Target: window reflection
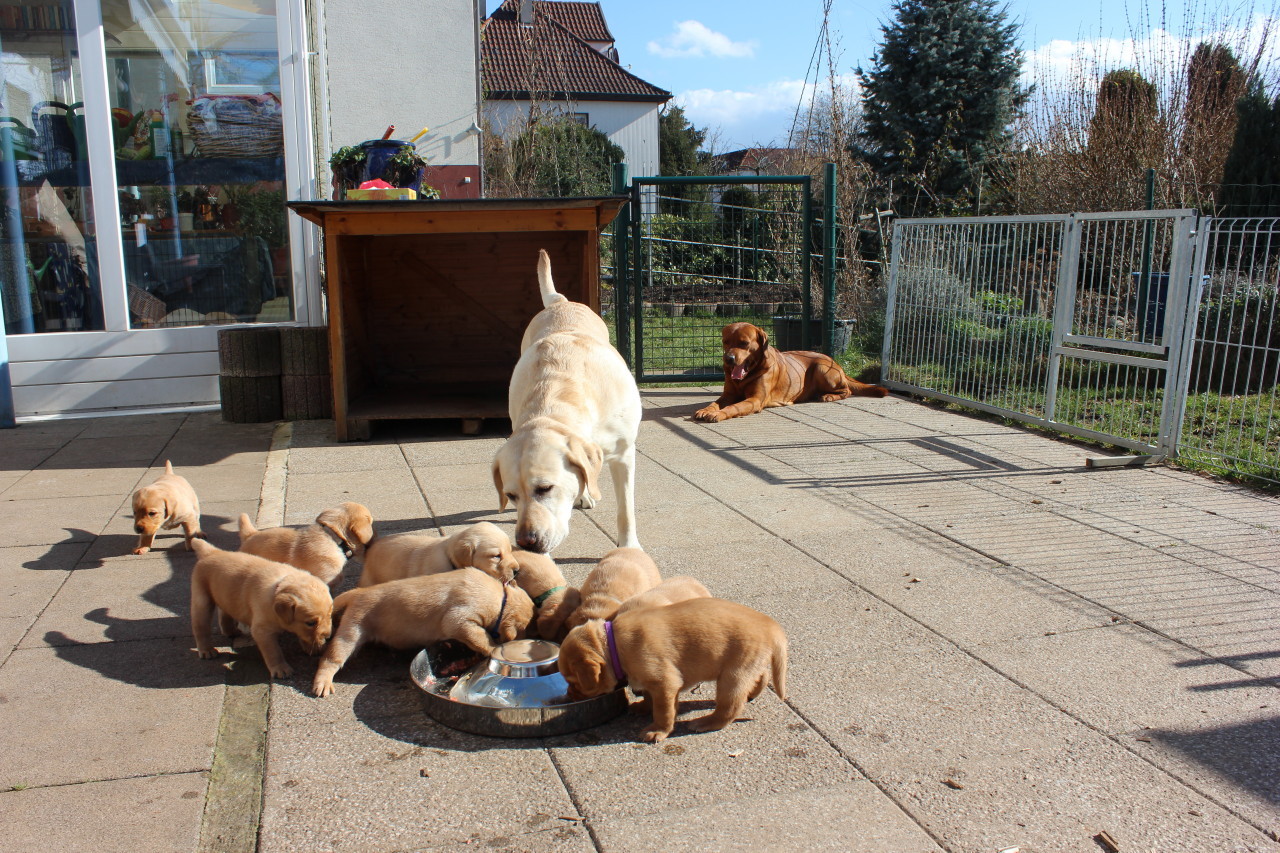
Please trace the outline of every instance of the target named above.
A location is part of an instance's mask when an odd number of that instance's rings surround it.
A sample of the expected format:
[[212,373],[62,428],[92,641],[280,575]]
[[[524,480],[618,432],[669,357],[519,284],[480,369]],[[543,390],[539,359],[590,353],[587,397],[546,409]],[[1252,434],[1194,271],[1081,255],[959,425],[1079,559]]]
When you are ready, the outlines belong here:
[[0,223],[0,291],[7,334],[93,330],[104,328],[85,143],[85,129],[78,58],[75,49],[74,19],[70,5],[0,6],[0,190],[4,194],[4,211]]
[[116,157],[130,322],[135,328],[233,322],[292,320],[284,183],[283,132],[273,0],[225,3],[208,0],[149,6],[107,0],[103,4]]

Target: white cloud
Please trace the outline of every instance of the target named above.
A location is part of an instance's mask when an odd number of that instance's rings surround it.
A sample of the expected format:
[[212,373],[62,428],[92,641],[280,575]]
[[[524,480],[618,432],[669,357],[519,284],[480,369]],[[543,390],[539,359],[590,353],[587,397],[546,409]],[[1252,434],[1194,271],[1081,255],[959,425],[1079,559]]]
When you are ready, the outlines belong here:
[[697,20],[690,20],[675,23],[675,31],[659,41],[648,42],[648,52],[666,58],[701,58],[709,56],[716,58],[750,58],[754,56],[756,42],[734,42],[728,36],[712,30]]
[[[814,83],[792,79],[782,79],[754,88],[742,90],[722,89],[694,89],[677,94],[674,99],[683,109],[687,118],[695,127],[708,128],[719,143],[718,150],[732,150],[758,145],[784,145],[798,110],[802,118],[815,95]],[[837,85],[856,93],[856,78],[851,75],[836,80]],[[830,92],[831,81],[824,81],[818,91],[821,96]]]
[[1260,60],[1260,72],[1274,65],[1277,59],[1277,20],[1260,17],[1236,26],[1203,27],[1194,35],[1184,36],[1157,27],[1140,37],[1115,38],[1105,37],[1074,40],[1053,40],[1025,53],[1022,75],[1023,83],[1051,84],[1055,82],[1096,84],[1108,71],[1131,67],[1155,82],[1177,86],[1185,73],[1185,65],[1197,45],[1203,42],[1230,46],[1242,63],[1247,65],[1257,56]]

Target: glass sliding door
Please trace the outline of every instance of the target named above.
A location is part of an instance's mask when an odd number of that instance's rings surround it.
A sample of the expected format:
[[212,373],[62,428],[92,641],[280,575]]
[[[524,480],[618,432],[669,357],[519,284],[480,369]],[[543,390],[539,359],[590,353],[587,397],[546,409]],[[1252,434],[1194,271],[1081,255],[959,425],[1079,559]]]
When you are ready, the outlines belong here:
[[243,322],[273,322],[294,320],[285,198],[285,163],[275,0],[180,0],[164,4],[102,0],[109,96],[112,116],[126,295],[131,329]]
[[[0,227],[0,294],[6,335],[103,330],[103,301],[96,242],[103,237],[95,226],[85,141],[85,122],[73,8],[67,3],[0,5],[0,190],[4,204]],[[104,230],[107,239],[116,239],[114,226]]]

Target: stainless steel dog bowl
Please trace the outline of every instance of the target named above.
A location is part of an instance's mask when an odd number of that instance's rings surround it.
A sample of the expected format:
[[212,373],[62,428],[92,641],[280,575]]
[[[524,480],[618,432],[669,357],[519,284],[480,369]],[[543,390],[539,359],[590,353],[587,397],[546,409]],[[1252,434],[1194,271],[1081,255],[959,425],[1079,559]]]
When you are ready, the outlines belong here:
[[[492,657],[470,666],[461,676],[456,672],[468,662],[468,654],[460,654],[455,644],[443,644],[425,649],[412,660],[410,676],[420,689],[426,714],[446,726],[475,734],[498,737],[543,737],[573,732],[599,725],[620,715],[628,706],[623,689],[582,701],[570,701],[567,696],[568,686],[558,669],[558,644],[540,640],[519,640],[499,645]],[[480,659],[473,652],[469,658]]]

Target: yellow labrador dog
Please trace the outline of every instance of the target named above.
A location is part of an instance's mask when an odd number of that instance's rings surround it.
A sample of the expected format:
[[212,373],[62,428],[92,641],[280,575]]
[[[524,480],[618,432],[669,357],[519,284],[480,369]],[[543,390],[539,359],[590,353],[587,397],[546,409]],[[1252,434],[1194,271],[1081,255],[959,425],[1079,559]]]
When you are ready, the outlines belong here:
[[711,594],[702,583],[690,576],[676,576],[663,581],[646,592],[628,598],[617,610],[613,617],[615,620],[630,611],[643,608],[667,606],[696,598],[712,598]]
[[588,575],[580,589],[581,604],[569,616],[565,624],[566,630],[570,630],[592,619],[612,619],[623,603],[656,587],[662,582],[660,571],[651,557],[640,549],[616,548],[606,553]]
[[716,683],[715,710],[690,722],[694,732],[716,731],[735,721],[748,701],[757,697],[771,679],[778,698],[786,699],[787,639],[782,627],[769,616],[734,602],[700,597],[665,606],[636,609],[620,615],[613,621],[592,620],[573,629],[562,644],[558,664],[567,682],[571,699],[591,697],[612,691],[623,680],[643,699],[636,711],[651,710],[654,722],[641,732],[641,740],[656,743],[668,737],[675,726],[679,693],[700,682]]
[[359,557],[374,537],[373,522],[369,510],[360,503],[347,502],[322,512],[311,525],[304,528],[283,527],[259,530],[253,525],[248,515],[242,513],[239,518],[240,551],[299,568],[316,576],[334,590],[340,581],[347,560]]
[[283,631],[295,634],[309,653],[318,653],[330,635],[333,602],[328,587],[317,577],[294,567],[245,553],[223,551],[201,539],[192,542],[198,558],[191,577],[191,622],[198,655],[202,658],[214,658],[218,653],[211,639],[211,625],[215,607],[220,613],[220,624],[223,634],[230,638],[239,634],[238,624],[247,625],[272,677],[288,677],[294,671],[285,659],[277,638]]
[[519,566],[516,582],[530,596],[535,608],[536,626],[539,637],[559,642],[568,629],[564,622],[580,606],[581,598],[579,590],[568,585],[561,571],[551,558],[545,555],[527,551],[515,551],[514,556]]
[[494,457],[493,477],[502,510],[511,502],[517,510],[516,544],[525,550],[550,554],[567,536],[573,506],[591,509],[600,498],[598,480],[604,461],[609,463],[617,504],[618,546],[639,548],[634,515],[635,442],[641,417],[641,403],[637,386],[621,355],[611,346],[605,322],[586,305],[572,302],[555,290],[546,250],[539,252],[537,275],[544,308],[530,322],[522,338],[520,359],[514,369],[509,388],[509,412],[514,432]]
[[504,583],[513,579],[519,566],[513,555],[509,537],[497,526],[488,522],[480,522],[446,537],[425,533],[404,533],[380,537],[367,549],[358,586],[363,587],[411,577],[435,574],[468,567],[476,568]]
[[154,483],[138,489],[132,496],[132,508],[135,532],[139,534],[139,540],[132,552],[136,556],[147,553],[151,548],[155,535],[162,528],[166,530],[182,525],[187,550],[192,550],[192,540],[205,538],[200,525],[200,508],[197,495],[188,481],[175,473],[170,461],[166,460],[164,473]]
[[334,614],[341,614],[340,623],[319,664],[311,692],[321,698],[333,693],[333,676],[365,642],[372,640],[397,649],[417,649],[444,640],[456,640],[489,657],[497,645],[524,637],[535,608],[527,594],[517,585],[502,583],[480,571],[469,567],[438,574],[412,577],[347,591],[334,600]]

